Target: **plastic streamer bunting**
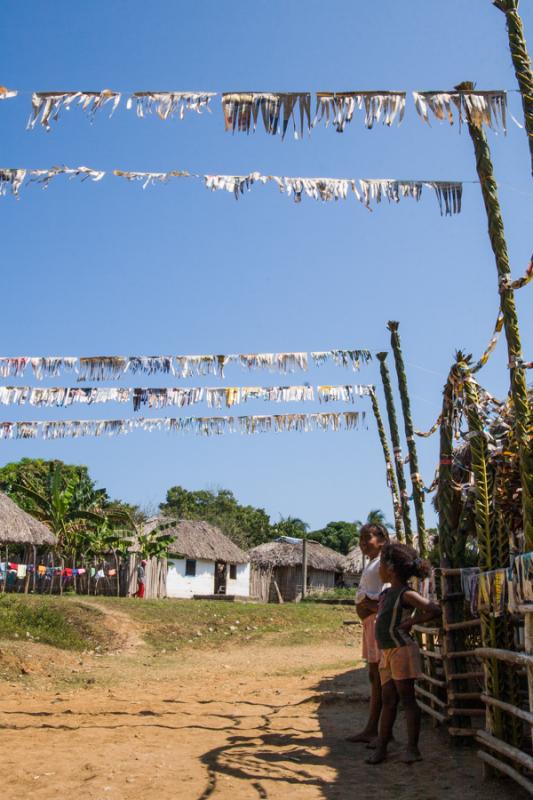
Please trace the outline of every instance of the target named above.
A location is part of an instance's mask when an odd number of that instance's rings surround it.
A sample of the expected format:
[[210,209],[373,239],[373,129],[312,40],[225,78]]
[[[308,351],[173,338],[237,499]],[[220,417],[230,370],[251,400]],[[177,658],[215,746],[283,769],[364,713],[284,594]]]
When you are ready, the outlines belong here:
[[[221,190],[231,193],[237,199],[257,183],[262,184],[273,182],[281,192],[299,203],[304,195],[312,199],[323,201],[344,200],[352,196],[370,211],[372,203],[380,203],[384,200],[395,203],[406,197],[419,201],[424,187],[434,191],[441,215],[450,216],[461,212],[463,182],[454,181],[326,178],[318,177],[281,177],[253,172],[246,175],[204,175],[175,170],[164,172],[125,171],[116,169],[111,174],[122,179],[142,182],[143,188],[160,183],[167,183],[170,179],[189,178],[203,181],[206,187],[213,191]],[[0,168],[0,196],[9,193],[18,197],[21,187],[28,183],[39,183],[46,189],[51,181],[60,175],[99,182],[108,174],[104,171],[82,166],[73,168],[65,166],[56,166],[49,169]]]
[[[140,91],[129,94],[107,89],[98,91],[40,91],[32,93],[32,109],[27,128],[32,129],[39,125],[50,132],[52,123],[58,121],[63,112],[79,107],[92,121],[99,110],[107,108],[112,115],[126,96],[125,109],[135,109],[137,117],[143,118],[154,113],[162,120],[177,117],[182,121],[189,111],[200,113],[211,110],[210,105],[213,98],[220,96],[226,131],[251,133],[256,131],[260,118],[266,133],[284,138],[291,122],[295,139],[300,139],[324,120],[327,128],[331,122],[336,132],[343,132],[347,123],[351,122],[356,110],[364,113],[364,125],[370,129],[379,121],[390,128],[397,118],[399,125],[405,116],[406,92],[385,90],[329,92],[317,92],[315,116],[311,119],[311,92],[225,92],[221,93],[206,91]],[[468,113],[475,125],[506,131],[507,94],[501,90],[455,90],[412,91],[415,108],[423,122],[429,123],[430,112],[437,120],[463,124]],[[0,100],[15,98],[20,92],[0,86]]]
[[337,413],[326,413],[237,416],[214,416],[202,417],[113,419],[103,420],[30,421],[26,422],[0,422],[0,439],[30,439],[41,438],[47,440],[95,436],[128,434],[136,430],[142,430],[147,432],[164,431],[175,433],[191,433],[208,436],[230,433],[250,434],[272,432],[300,432],[354,430],[365,420],[365,412],[345,412]]
[[224,376],[224,369],[229,364],[237,364],[248,371],[263,369],[284,374],[296,371],[308,371],[310,360],[314,366],[319,367],[331,361],[335,366],[349,367],[356,371],[373,360],[371,351],[363,349],[334,349],[325,351],[301,352],[211,355],[147,356],[103,356],[89,357],[57,356],[37,356],[0,357],[0,378],[21,377],[30,366],[37,381],[49,377],[56,377],[65,372],[78,374],[78,381],[97,381],[120,378],[127,373],[151,375],[161,373],[174,375],[181,378],[211,375]]
[[[95,404],[111,402],[126,403],[131,401],[135,412],[143,406],[158,408],[169,406],[185,407],[205,401],[209,407],[219,408],[223,406],[229,407],[250,401],[257,400],[280,403],[315,401],[315,389],[308,385],[295,386],[249,387],[182,387],[159,388],[61,387],[38,388],[32,387],[0,386],[0,405],[30,405],[40,407],[68,407],[74,404]],[[357,397],[369,396],[371,389],[368,385],[341,385],[339,386],[318,386],[317,395],[320,403],[339,402],[354,403]]]

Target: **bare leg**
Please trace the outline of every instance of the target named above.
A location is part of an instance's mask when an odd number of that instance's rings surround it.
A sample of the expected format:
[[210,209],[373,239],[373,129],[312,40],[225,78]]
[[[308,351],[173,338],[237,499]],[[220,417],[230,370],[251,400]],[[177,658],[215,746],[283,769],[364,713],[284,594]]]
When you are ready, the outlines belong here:
[[366,763],[371,764],[378,764],[385,760],[387,756],[387,746],[392,737],[393,728],[396,717],[398,701],[398,693],[394,681],[390,680],[382,686],[382,709],[379,727],[379,735],[376,748],[373,754],[366,759]]
[[371,688],[371,692],[368,721],[364,729],[360,733],[347,737],[347,741],[359,743],[369,743],[373,741],[378,733],[378,727],[382,704],[381,695],[381,688],[378,665],[377,663],[368,663],[368,672]]
[[408,742],[406,751],[402,758],[405,763],[413,763],[422,759],[418,746],[420,730],[420,725],[421,713],[416,701],[415,688],[415,681],[412,679],[405,679],[394,682],[403,707],[407,725]]

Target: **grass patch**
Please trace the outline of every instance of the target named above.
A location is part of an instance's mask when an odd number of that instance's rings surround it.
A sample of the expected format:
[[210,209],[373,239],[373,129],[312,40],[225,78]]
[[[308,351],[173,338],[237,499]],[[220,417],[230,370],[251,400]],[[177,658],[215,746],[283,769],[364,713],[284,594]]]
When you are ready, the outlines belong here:
[[336,606],[308,604],[266,605],[194,600],[151,600],[141,601],[133,599],[99,598],[92,601],[96,604],[104,603],[107,607],[127,614],[140,625],[147,643],[157,650],[171,650],[186,647],[205,647],[212,648],[227,645],[244,644],[266,638],[278,644],[304,644],[312,640],[353,640],[353,628],[348,632],[342,621],[353,616],[348,609]]
[[75,600],[38,596],[19,596],[12,594],[0,594],[0,639],[38,641],[65,650],[80,651],[105,647],[108,638],[101,629],[102,613],[96,608],[92,609],[79,605]]

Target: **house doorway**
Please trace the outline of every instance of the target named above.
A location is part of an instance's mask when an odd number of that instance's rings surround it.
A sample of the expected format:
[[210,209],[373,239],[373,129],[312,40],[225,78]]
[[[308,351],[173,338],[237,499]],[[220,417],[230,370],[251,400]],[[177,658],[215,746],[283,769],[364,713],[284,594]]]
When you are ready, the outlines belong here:
[[227,565],[225,562],[217,561],[215,564],[214,587],[214,594],[226,594],[227,582]]

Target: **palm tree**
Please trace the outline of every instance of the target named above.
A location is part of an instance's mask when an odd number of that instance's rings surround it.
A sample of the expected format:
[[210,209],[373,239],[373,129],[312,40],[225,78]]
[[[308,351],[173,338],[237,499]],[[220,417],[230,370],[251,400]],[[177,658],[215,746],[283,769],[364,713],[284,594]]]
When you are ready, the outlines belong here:
[[280,520],[273,526],[275,531],[279,535],[288,536],[298,538],[304,538],[310,526],[305,522],[299,518],[290,516],[284,517],[280,515]]
[[[381,525],[386,528],[390,530],[394,530],[394,526],[391,523],[387,521],[385,515],[383,511],[379,509],[371,509],[368,514],[366,520],[364,524],[368,524]],[[358,520],[356,522],[360,527],[363,523]]]

